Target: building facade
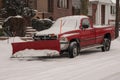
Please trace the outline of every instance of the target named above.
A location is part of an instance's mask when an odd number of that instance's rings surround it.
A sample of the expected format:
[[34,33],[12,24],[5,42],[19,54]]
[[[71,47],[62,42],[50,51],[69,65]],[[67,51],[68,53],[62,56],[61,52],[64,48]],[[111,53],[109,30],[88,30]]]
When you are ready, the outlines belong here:
[[29,0],[30,2],[29,1],[29,6],[36,10],[37,10],[37,16],[35,17],[44,18],[53,18],[55,20],[60,17],[72,15],[72,0],[36,0],[32,1],[34,0]]
[[115,18],[116,10],[115,3],[114,3],[110,0],[90,0],[89,9],[90,12],[88,12],[92,14],[90,15],[92,20],[93,20],[94,24],[103,24],[101,25],[108,24],[115,24]]
[[[60,17],[74,15],[80,15],[81,13],[86,11],[83,6],[86,5],[86,2],[85,4],[82,2],[81,4],[81,1],[84,1],[88,2],[89,1],[88,10],[88,16],[91,17],[92,20],[94,24],[111,24],[115,23],[115,3],[114,3],[110,0],[24,0],[22,0],[26,2],[27,6],[28,6],[36,10],[37,14],[35,17],[44,18],[53,18],[55,20]],[[3,0],[0,0],[0,7],[1,9],[4,5],[2,3]]]
[[[36,10],[37,15],[34,17],[41,18],[53,18],[55,20],[60,17],[68,16],[73,15],[80,15],[82,11],[84,12],[84,7],[86,6],[83,6],[85,4],[81,3],[81,1],[87,1],[87,2],[90,0],[21,0],[23,1],[27,4],[25,5],[28,6]],[[0,7],[2,7],[2,1],[4,0],[0,0],[0,5],[1,3]],[[83,10],[82,9],[81,7],[83,7]],[[82,5],[80,4],[84,4]]]

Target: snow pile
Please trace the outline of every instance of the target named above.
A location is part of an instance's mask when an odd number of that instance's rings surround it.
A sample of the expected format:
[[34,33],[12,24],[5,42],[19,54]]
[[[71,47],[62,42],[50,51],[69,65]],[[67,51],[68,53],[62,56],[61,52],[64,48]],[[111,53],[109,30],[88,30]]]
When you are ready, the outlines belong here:
[[9,37],[9,39],[0,41],[0,43],[5,43],[9,44],[19,42],[26,42],[20,39],[22,38],[18,37]]
[[2,25],[0,25],[0,29],[2,29]]
[[59,56],[59,52],[55,50],[37,50],[31,49],[27,49],[22,51],[17,52],[12,56],[15,57],[30,57],[28,56],[32,57],[45,56]]
[[[35,50],[31,49],[27,49],[25,50],[24,50],[17,52],[12,56],[15,57],[24,57],[33,56],[31,57],[38,56],[58,56],[59,54],[59,52],[55,50]],[[5,45],[9,45],[9,47],[11,47],[11,43],[24,42],[26,41],[21,40],[20,37],[12,37],[6,40],[0,41],[0,44],[3,45],[4,44]],[[12,54],[12,49],[11,52]]]
[[[6,42],[0,41],[0,66],[2,62],[3,63],[4,60],[5,62],[9,61],[10,56],[11,58],[12,52],[12,48],[11,44],[9,44]],[[0,69],[1,69],[1,68],[0,67]],[[1,75],[1,74],[0,73],[0,75]]]
[[3,21],[6,22],[11,18],[14,16],[10,16]]
[[14,17],[18,18],[24,18],[22,16],[18,15]]

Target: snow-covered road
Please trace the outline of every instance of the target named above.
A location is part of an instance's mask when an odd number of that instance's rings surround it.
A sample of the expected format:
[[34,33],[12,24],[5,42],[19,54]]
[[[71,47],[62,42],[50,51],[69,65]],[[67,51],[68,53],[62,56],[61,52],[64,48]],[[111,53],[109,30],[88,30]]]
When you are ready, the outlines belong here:
[[50,58],[51,57],[43,58],[34,58],[16,59],[10,59],[11,54],[12,50],[10,44],[7,44],[7,40],[6,43],[1,41],[0,44],[0,80],[120,80],[120,38],[117,38],[119,39],[113,41],[111,46],[111,50],[108,52],[102,52],[99,50],[94,49],[81,52],[81,55],[77,56],[76,58],[70,59],[68,57],[64,56],[60,57],[56,57]]

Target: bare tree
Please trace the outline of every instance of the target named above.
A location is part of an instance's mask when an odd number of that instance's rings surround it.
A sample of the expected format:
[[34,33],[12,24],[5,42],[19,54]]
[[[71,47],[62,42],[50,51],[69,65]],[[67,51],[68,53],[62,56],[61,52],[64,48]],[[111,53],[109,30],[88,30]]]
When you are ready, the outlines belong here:
[[115,37],[116,39],[119,35],[119,0],[116,0],[116,17],[115,30]]
[[81,2],[81,12],[79,12],[83,15],[88,15],[88,8],[89,0],[80,0]]

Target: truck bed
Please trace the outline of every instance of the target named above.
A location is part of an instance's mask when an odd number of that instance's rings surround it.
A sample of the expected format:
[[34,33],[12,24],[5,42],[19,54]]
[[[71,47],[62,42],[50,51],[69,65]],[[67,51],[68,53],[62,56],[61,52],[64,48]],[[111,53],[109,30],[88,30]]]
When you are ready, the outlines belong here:
[[111,25],[93,25],[94,28],[101,28],[112,27]]

